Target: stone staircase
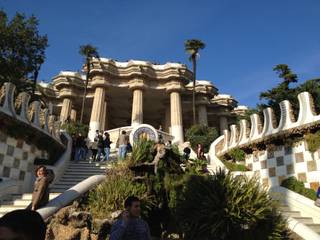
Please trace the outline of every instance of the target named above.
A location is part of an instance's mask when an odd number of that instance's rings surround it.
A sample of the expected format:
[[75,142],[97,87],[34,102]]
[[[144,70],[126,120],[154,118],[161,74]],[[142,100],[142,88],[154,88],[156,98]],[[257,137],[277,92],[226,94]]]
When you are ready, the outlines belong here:
[[[283,216],[285,217],[289,217],[293,218],[297,221],[301,223],[302,223],[310,228],[314,231],[319,234],[319,240],[320,238],[320,224],[316,224],[314,223],[312,218],[310,217],[304,217],[301,213],[300,211],[296,211],[291,209],[286,205],[282,205],[281,207],[280,205],[280,210]],[[293,238],[295,239],[303,239],[298,237]]]
[[[56,197],[63,192],[91,176],[99,174],[105,174],[106,170],[108,166],[105,162],[101,163],[92,162],[86,161],[81,161],[77,163],[71,161],[66,170],[61,178],[54,184],[50,188],[50,200]],[[6,213],[14,210],[26,208],[31,202],[32,197],[32,193],[25,193],[23,194],[13,194],[4,199],[0,203],[0,217]]]

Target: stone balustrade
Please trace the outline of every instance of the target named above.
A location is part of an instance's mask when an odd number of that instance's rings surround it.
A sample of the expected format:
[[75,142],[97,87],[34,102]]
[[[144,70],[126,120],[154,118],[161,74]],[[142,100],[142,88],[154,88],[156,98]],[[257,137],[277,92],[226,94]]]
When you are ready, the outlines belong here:
[[40,101],[34,101],[30,103],[31,96],[27,92],[16,93],[16,88],[14,84],[7,82],[1,86],[0,95],[0,113],[6,114],[4,116],[10,117],[15,119],[22,123],[26,124],[45,134],[54,139],[61,145],[60,132],[60,123],[52,113],[52,105],[50,102],[46,108],[42,108]]
[[299,105],[299,113],[296,121],[293,114],[291,105],[289,101],[285,100],[280,103],[280,109],[281,115],[278,125],[272,108],[267,108],[263,110],[263,122],[258,114],[252,114],[250,117],[251,122],[250,127],[248,121],[244,120],[240,120],[239,126],[237,125],[231,125],[229,130],[224,130],[223,138],[220,138],[219,142],[215,142],[216,152],[217,155],[221,155],[235,147],[241,147],[245,145],[260,141],[266,138],[279,133],[296,128],[300,128],[319,123],[320,117],[315,112],[312,96],[307,92],[303,92],[298,95]]

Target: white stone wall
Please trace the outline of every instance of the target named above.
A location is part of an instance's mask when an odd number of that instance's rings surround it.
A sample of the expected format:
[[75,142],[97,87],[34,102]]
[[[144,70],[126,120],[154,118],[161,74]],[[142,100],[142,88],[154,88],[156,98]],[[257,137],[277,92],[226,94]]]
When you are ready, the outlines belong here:
[[11,137],[0,131],[0,177],[4,177],[16,180],[19,186],[19,190],[24,192],[31,190],[33,186],[34,174],[34,161],[36,157],[43,158],[47,158],[49,154],[45,151],[42,151],[33,145],[27,144],[24,140],[20,139],[15,139]]
[[310,188],[317,189],[320,182],[320,150],[314,153],[310,153],[307,149],[306,143],[303,140],[294,144],[294,146],[276,146],[272,149],[261,151],[257,151],[246,156],[245,165],[257,175],[265,186],[277,186],[281,184],[282,180],[291,176],[295,176],[299,180],[304,182],[306,188]]

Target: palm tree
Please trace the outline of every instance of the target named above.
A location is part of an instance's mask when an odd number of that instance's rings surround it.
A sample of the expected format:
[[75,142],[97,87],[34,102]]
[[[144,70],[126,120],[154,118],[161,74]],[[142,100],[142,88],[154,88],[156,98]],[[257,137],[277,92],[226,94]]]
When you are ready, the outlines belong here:
[[192,61],[193,69],[193,96],[192,100],[193,118],[193,123],[195,126],[196,122],[196,117],[195,98],[195,93],[196,75],[196,62],[199,50],[205,48],[205,42],[204,44],[201,40],[195,39],[190,39],[185,42],[185,50],[190,56],[189,60]]
[[99,58],[99,54],[98,53],[97,48],[89,44],[85,45],[81,45],[80,47],[79,54],[85,57],[86,71],[86,78],[85,85],[82,102],[80,118],[80,123],[82,123],[85,104],[85,100],[87,93],[87,89],[88,85],[89,77],[91,66],[90,62],[93,57],[98,58]]

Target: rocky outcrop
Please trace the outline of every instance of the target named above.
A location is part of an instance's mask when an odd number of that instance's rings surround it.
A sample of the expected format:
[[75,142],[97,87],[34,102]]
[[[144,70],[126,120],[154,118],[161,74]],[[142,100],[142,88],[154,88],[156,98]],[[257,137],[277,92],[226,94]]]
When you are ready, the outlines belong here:
[[[91,213],[82,209],[81,208],[78,202],[74,202],[74,204],[70,206],[63,208],[52,217],[48,219],[47,226],[47,233],[46,240],[55,240],[59,239],[68,240],[102,240],[106,239],[111,230],[112,223],[114,222],[114,218],[108,219],[94,219],[91,214]],[[116,217],[120,214],[116,213],[112,215]]]

